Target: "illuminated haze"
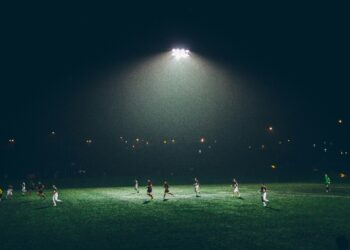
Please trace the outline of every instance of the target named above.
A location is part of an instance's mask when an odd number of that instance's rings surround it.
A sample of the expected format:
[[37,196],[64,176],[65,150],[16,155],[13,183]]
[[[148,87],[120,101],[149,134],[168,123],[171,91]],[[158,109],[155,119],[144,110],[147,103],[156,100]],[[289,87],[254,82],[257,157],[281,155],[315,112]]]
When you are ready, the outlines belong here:
[[239,78],[226,70],[193,53],[187,58],[176,59],[169,53],[165,53],[135,63],[116,75],[111,76],[106,82],[99,83],[99,88],[103,89],[103,95],[98,102],[104,103],[107,119],[114,128],[119,128],[122,134],[135,136],[160,137],[182,137],[217,136],[225,133],[228,126],[242,118],[243,113],[249,111],[248,107],[253,98]]

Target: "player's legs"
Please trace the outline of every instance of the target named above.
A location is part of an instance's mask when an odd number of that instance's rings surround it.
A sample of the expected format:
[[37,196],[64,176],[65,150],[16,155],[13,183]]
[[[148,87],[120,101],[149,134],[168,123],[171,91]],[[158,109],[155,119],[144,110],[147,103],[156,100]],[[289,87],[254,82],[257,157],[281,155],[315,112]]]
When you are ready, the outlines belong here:
[[147,194],[153,201],[154,198],[152,193],[147,193]]
[[62,202],[62,200],[58,199],[58,193],[55,193],[54,198],[56,202]]
[[53,195],[52,198],[53,206],[54,206],[58,205],[56,204],[55,195]]
[[263,205],[266,206],[267,206],[267,205],[269,201],[268,199],[267,201],[267,193],[265,193],[267,192],[263,193],[262,197]]

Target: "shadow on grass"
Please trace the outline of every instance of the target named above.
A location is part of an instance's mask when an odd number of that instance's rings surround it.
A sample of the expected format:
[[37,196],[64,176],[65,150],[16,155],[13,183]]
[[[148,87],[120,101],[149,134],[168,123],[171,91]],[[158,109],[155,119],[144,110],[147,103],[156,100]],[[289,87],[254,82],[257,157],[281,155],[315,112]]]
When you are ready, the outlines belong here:
[[26,204],[34,202],[31,200],[29,201],[22,201],[18,203],[20,204]]
[[245,199],[242,197],[238,197],[238,199],[243,200]]
[[268,206],[266,206],[266,210],[267,209],[274,211],[282,211],[279,209]]
[[35,208],[35,210],[40,210],[47,209],[53,207],[51,205],[48,205],[44,206]]
[[165,202],[169,200],[170,199],[163,199],[163,202]]
[[151,200],[146,200],[142,203],[145,204],[147,204],[151,202]]

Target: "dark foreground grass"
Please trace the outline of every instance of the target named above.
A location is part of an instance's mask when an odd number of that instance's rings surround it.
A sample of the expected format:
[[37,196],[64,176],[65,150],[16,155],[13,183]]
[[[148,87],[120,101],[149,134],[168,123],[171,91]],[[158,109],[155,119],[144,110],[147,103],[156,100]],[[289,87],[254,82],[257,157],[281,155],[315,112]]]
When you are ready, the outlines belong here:
[[229,185],[216,185],[202,186],[202,197],[196,199],[191,186],[172,186],[171,191],[176,195],[167,201],[162,201],[162,187],[156,187],[154,191],[156,199],[149,203],[143,188],[138,195],[129,187],[121,188],[65,189],[60,190],[60,198],[65,202],[52,208],[51,197],[41,201],[35,194],[23,196],[16,193],[14,199],[0,202],[0,249],[168,249],[337,249],[337,238],[344,241],[350,238],[350,185],[337,185],[330,194],[323,193],[323,186],[318,184],[269,184],[270,209],[262,207],[258,190],[259,184],[240,185],[243,199],[232,198]]

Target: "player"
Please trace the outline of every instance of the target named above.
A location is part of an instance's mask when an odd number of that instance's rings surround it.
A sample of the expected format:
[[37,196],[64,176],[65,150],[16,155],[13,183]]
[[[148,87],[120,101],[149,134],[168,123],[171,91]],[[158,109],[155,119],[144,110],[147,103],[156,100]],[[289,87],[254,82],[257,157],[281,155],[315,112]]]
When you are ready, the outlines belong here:
[[152,180],[147,180],[147,194],[151,199],[152,201],[154,198],[152,191],[153,191],[152,188],[153,190],[153,185],[151,181]]
[[267,188],[265,184],[262,184],[261,188],[260,189],[261,196],[261,200],[263,204],[263,205],[265,208],[268,204],[269,200],[267,198]]
[[44,193],[44,190],[45,186],[40,182],[38,182],[37,188],[38,192],[38,196],[42,197],[40,198],[46,199],[46,197]]
[[163,201],[167,200],[165,198],[167,194],[169,194],[173,196],[174,196],[169,190],[169,185],[166,180],[165,182],[164,180],[164,184],[163,187],[164,185],[164,190]]
[[0,187],[0,203],[2,201],[3,191]]
[[22,182],[22,190],[21,188],[22,192],[22,195],[25,195],[27,191],[26,188],[26,183],[24,182]]
[[35,183],[31,180],[29,184],[29,193],[32,194],[34,192],[35,188]]
[[232,182],[232,186],[231,184],[232,188],[233,195],[234,197],[236,193],[237,194],[239,199],[241,197],[240,194],[238,186],[238,183],[235,178],[233,178]]
[[134,189],[138,194],[139,192],[139,185],[138,180],[135,179],[134,184]]
[[196,192],[196,197],[200,197],[200,184],[197,178],[194,178],[194,185],[193,183],[195,194]]
[[6,199],[14,197],[13,196],[13,186],[11,185],[9,185],[7,190]]
[[331,181],[330,177],[326,174],[325,175],[325,180],[324,178],[325,184],[325,192],[327,192],[328,194],[330,187]]
[[54,185],[52,186],[53,190],[52,200],[53,202],[53,206],[56,206],[57,205],[56,202],[62,202],[62,200],[59,200],[58,197],[58,190],[56,186]]

